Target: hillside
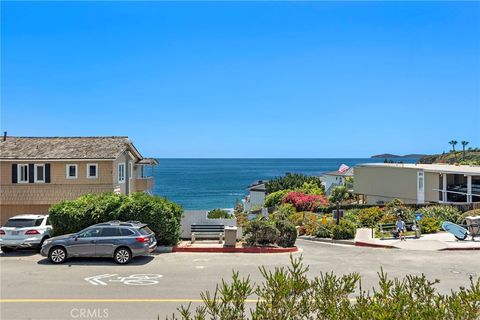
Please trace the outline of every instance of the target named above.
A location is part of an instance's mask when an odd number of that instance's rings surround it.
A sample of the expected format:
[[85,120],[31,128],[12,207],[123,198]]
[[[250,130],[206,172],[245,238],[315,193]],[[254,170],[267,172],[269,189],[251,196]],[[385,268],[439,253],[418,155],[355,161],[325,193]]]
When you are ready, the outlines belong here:
[[426,155],[420,154],[416,154],[398,155],[391,154],[385,153],[387,154],[383,154],[371,156],[371,158],[380,158],[385,159],[402,158],[421,158],[425,156]]
[[427,164],[438,163],[448,163],[452,164],[456,163],[465,164],[473,164],[480,165],[480,151],[477,150],[473,151],[466,151],[465,157],[463,156],[463,152],[461,151],[445,153],[446,154],[430,155],[420,158],[419,163]]

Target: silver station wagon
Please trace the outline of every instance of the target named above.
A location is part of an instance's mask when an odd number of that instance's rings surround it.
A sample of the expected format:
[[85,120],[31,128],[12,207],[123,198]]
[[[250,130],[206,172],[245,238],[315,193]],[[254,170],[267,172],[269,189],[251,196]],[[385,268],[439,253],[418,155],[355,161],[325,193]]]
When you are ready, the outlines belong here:
[[41,251],[42,255],[49,258],[54,263],[61,263],[71,257],[112,257],[118,264],[127,264],[133,257],[147,255],[156,249],[157,243],[154,233],[149,229],[147,225],[136,221],[129,222],[111,221],[110,222],[102,223],[91,226],[76,233],[51,238],[44,241]]

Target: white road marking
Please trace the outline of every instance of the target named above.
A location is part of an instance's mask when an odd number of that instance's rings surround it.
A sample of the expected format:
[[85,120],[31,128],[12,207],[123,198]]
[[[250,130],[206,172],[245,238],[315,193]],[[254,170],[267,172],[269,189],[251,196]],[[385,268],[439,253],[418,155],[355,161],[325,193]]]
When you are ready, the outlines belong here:
[[206,267],[202,266],[197,266],[195,268],[199,269],[203,269]]
[[106,283],[100,280],[106,278],[118,275],[116,274],[102,274],[104,275],[99,275],[91,277],[88,277],[84,279],[93,285],[107,285]]
[[112,278],[111,277],[117,276],[115,279],[109,279],[108,282],[118,282],[127,285],[151,285],[158,284],[158,280],[164,276],[157,274],[134,274],[127,276],[119,276],[116,274],[105,274],[85,278],[83,279],[93,285],[108,285],[100,279]]

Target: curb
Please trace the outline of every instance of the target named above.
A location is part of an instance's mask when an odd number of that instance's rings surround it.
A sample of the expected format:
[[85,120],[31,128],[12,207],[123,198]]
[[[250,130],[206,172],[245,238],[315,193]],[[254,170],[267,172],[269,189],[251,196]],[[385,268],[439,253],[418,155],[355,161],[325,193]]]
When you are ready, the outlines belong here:
[[172,246],[158,246],[155,251],[157,253],[171,253],[173,248]]
[[282,253],[297,252],[299,247],[285,248],[280,248],[258,247],[236,248],[229,247],[219,248],[204,248],[180,247],[174,246],[171,252],[180,252],[203,253]]
[[454,251],[471,250],[469,251],[474,250],[480,250],[480,247],[463,247],[465,248],[460,247],[458,248],[446,248],[438,250],[439,251]]
[[354,240],[335,240],[327,238],[321,238],[305,236],[299,236],[298,239],[310,241],[320,242],[324,243],[333,244],[351,245],[355,245]]
[[355,246],[364,247],[380,248],[397,249],[396,247],[388,245],[376,244],[364,242],[360,242],[356,241],[354,244]]

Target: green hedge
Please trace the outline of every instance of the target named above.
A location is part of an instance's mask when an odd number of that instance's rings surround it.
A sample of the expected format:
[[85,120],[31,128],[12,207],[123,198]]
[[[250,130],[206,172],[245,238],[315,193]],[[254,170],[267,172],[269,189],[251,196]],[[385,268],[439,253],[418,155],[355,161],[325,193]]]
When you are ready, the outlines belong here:
[[178,242],[180,234],[180,226],[183,210],[180,206],[163,198],[149,195],[145,193],[136,193],[129,196],[119,195],[111,193],[105,193],[101,194],[89,194],[81,197],[75,200],[61,202],[52,206],[50,210],[50,220],[54,229],[55,235],[74,233],[94,224],[113,220],[128,221],[140,221],[147,224],[155,232],[158,243],[162,245],[173,245]]
[[212,219],[230,219],[234,218],[234,215],[230,214],[227,210],[220,209],[216,208],[218,209],[214,209],[208,212],[207,217],[207,218]]

